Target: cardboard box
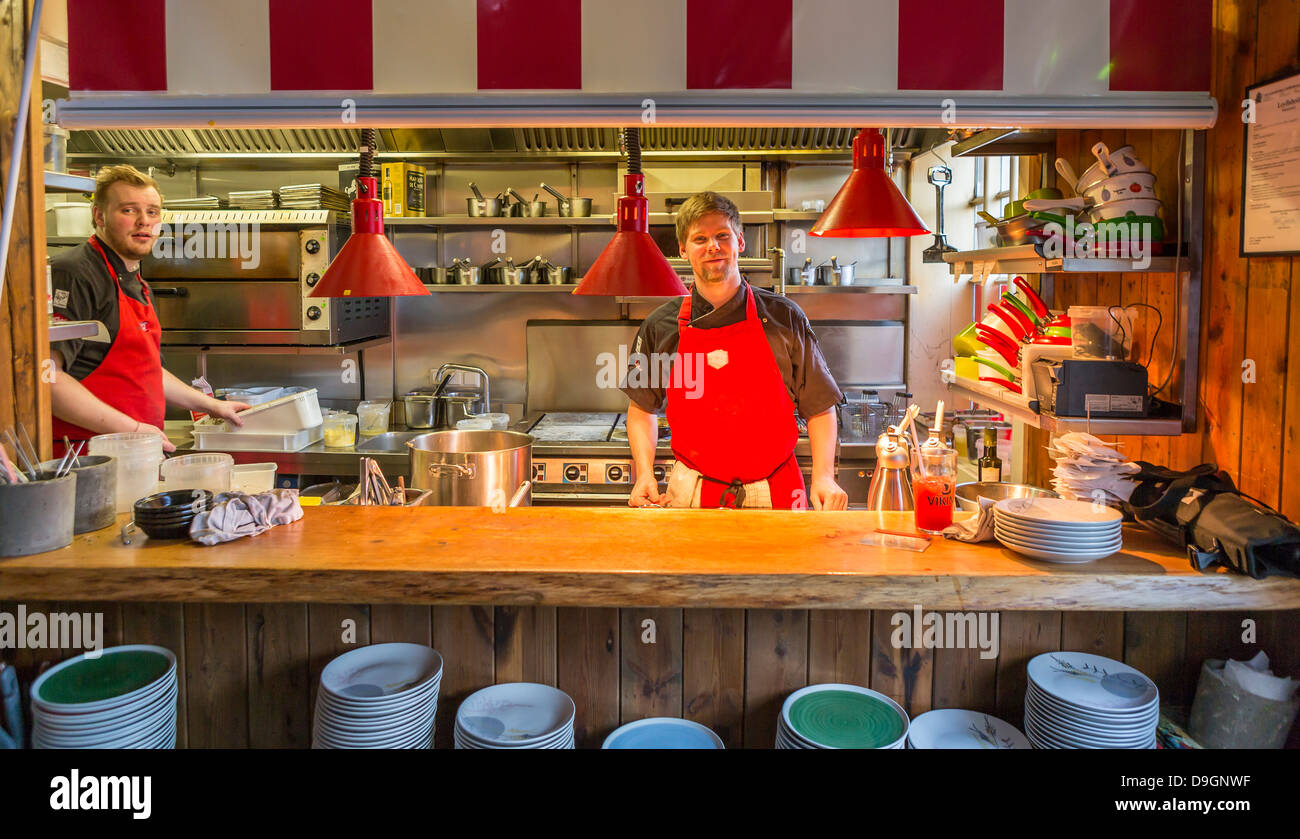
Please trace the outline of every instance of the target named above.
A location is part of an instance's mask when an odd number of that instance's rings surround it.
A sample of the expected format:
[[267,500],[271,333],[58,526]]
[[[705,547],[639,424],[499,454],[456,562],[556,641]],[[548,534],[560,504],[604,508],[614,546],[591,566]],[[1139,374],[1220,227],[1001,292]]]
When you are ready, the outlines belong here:
[[384,204],[384,212],[386,217],[424,217],[426,205],[426,171],[423,166],[411,163],[383,163],[382,168],[381,192]]

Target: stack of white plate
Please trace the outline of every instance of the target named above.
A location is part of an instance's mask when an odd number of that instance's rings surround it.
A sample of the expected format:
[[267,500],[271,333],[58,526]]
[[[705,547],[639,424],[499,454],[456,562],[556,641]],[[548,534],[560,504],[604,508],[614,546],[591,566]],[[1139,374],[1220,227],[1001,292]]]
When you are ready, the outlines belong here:
[[909,720],[903,708],[886,695],[857,685],[841,684],[820,684],[806,687],[792,693],[785,701],[779,718],[775,745],[777,749],[902,749],[906,743]]
[[1159,711],[1159,698],[1157,686],[1142,673],[1127,665],[1101,656],[1078,652],[1052,652],[1037,656],[1028,664],[1028,685],[1025,698],[1025,732],[1033,744],[1040,748],[1083,748],[1146,749],[1155,748]]
[[907,747],[913,749],[1031,749],[1032,745],[1022,732],[1014,726],[998,718],[976,711],[956,709],[938,709],[923,713],[911,721],[908,731]]
[[458,708],[454,732],[454,741],[456,749],[573,749],[576,707],[572,699],[562,691],[548,685],[522,682],[498,684],[478,691],[466,698]]
[[53,749],[118,748],[142,749],[175,748],[178,691],[175,654],[163,647],[144,645],[128,645],[104,649],[92,659],[83,654],[54,666],[37,678],[31,688],[33,724],[32,747]]
[[387,643],[365,646],[336,657],[322,671],[315,709],[313,748],[356,749],[423,749],[431,746],[443,661],[438,652],[424,645],[405,643]]
[[1008,498],[994,504],[995,535],[999,542],[1014,551],[1031,557],[1059,563],[1077,563],[1093,561],[1112,555],[1122,549],[1122,513],[1100,504],[1056,498]]

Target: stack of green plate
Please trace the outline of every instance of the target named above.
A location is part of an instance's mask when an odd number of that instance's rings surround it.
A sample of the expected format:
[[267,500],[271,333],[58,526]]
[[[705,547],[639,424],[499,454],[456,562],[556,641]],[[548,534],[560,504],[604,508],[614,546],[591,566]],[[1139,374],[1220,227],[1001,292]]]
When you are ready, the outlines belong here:
[[897,703],[885,695],[860,686],[843,684],[821,684],[806,687],[791,694],[784,702],[778,724],[776,749],[900,749],[904,747],[909,723],[908,715]]
[[37,678],[31,688],[34,748],[173,748],[175,742],[178,688],[175,655],[166,648],[146,645],[129,645],[104,649],[98,653],[83,654],[56,665]]

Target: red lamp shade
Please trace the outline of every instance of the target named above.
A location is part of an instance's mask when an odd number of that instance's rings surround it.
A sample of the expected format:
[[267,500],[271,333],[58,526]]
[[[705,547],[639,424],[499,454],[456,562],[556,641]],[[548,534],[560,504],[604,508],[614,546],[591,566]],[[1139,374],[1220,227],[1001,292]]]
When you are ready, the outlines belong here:
[[627,173],[625,177],[625,194],[618,201],[617,232],[596,260],[573,293],[584,295],[652,296],[684,296],[689,292],[648,232],[648,202],[644,195],[644,179],[641,173]]
[[853,142],[853,168],[848,178],[811,230],[813,236],[852,238],[910,236],[925,234],[929,232],[887,173],[885,166],[885,145],[883,136],[878,129],[862,129]]
[[374,197],[377,193],[377,180],[372,177],[358,177],[357,182],[357,197],[352,203],[353,232],[308,296],[333,298],[410,296],[430,294],[383,233],[383,202]]

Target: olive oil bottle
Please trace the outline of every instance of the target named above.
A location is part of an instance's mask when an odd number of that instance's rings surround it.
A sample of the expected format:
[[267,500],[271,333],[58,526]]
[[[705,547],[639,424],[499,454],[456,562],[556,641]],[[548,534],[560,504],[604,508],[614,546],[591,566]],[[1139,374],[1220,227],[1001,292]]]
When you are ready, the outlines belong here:
[[986,428],[983,433],[984,455],[978,460],[979,482],[1001,482],[1003,464],[997,453],[997,430],[993,428]]

